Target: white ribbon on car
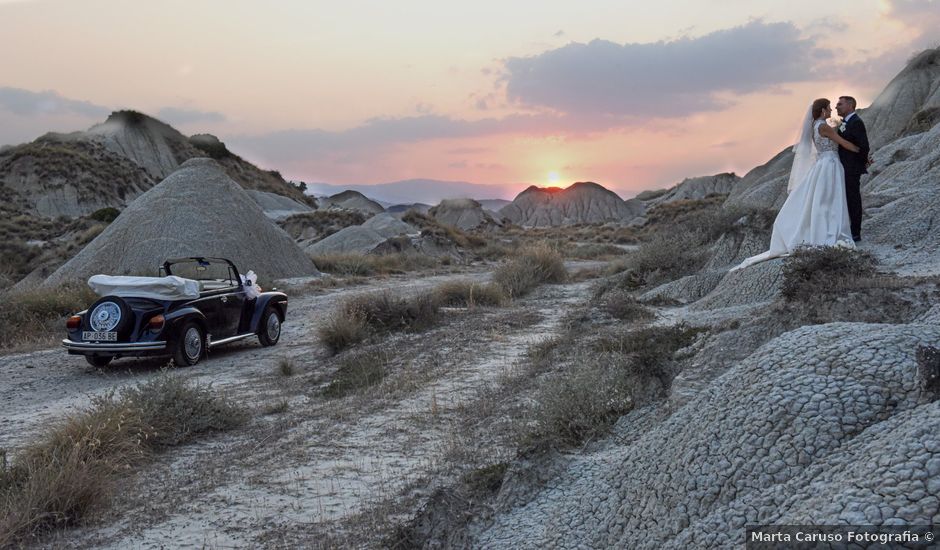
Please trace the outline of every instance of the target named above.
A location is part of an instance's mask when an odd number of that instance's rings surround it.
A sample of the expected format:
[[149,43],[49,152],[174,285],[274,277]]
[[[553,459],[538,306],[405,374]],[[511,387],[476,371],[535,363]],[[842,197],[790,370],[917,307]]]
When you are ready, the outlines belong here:
[[250,269],[246,274],[240,276],[245,289],[246,297],[249,299],[254,299],[261,295],[261,287],[256,283],[257,279],[257,275]]

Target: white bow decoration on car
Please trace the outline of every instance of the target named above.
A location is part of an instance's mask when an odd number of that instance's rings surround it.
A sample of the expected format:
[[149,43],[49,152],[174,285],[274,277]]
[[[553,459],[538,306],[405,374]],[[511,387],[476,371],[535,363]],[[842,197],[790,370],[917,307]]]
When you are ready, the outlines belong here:
[[240,276],[245,289],[246,297],[249,299],[254,299],[261,295],[262,290],[260,286],[256,284],[257,276],[251,269],[245,274]]

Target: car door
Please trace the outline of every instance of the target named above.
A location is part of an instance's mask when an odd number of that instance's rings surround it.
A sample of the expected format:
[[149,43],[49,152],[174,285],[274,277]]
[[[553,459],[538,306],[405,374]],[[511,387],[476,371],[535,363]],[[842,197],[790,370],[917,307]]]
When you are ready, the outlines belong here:
[[220,297],[222,314],[221,315],[220,324],[226,335],[225,337],[238,335],[242,318],[242,314],[245,304],[245,293],[241,286],[239,286]]
[[212,340],[218,340],[226,337],[225,330],[223,306],[222,298],[225,291],[211,291],[207,292],[202,292],[199,299],[192,303],[204,315],[207,325],[207,331]]

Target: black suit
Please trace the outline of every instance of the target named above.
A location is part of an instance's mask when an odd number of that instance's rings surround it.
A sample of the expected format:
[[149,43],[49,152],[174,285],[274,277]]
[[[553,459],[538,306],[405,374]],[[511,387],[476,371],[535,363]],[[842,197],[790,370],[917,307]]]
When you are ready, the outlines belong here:
[[867,161],[870,149],[865,125],[858,114],[854,114],[845,124],[845,129],[838,132],[840,136],[860,148],[860,152],[854,153],[844,148],[839,147],[839,156],[845,172],[845,179],[846,193],[852,234],[855,239],[859,239],[863,211],[860,190],[860,181],[861,175],[867,173]]

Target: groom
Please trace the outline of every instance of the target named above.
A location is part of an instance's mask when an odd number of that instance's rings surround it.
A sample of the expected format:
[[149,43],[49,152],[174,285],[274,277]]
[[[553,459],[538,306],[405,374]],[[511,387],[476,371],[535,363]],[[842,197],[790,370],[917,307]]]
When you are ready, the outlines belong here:
[[865,125],[856,112],[856,100],[850,96],[840,96],[836,105],[837,114],[843,119],[838,131],[840,136],[860,148],[860,152],[854,153],[840,147],[839,152],[840,161],[844,168],[846,193],[852,235],[855,242],[861,241],[860,231],[863,211],[860,190],[860,181],[861,175],[867,173],[867,162],[870,149]]

